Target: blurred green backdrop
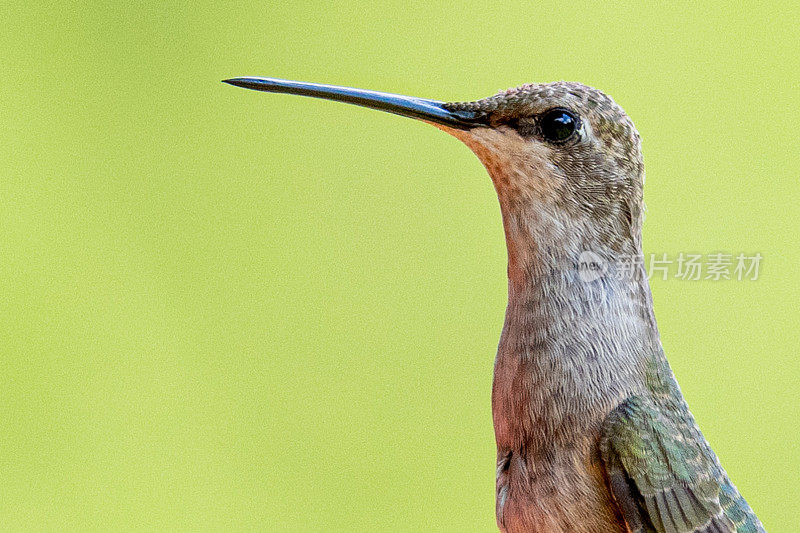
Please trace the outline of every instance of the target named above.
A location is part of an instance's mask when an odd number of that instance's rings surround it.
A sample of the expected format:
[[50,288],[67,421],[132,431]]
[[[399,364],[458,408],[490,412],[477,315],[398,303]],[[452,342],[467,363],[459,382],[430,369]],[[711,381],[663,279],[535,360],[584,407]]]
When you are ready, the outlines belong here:
[[2,476],[0,527],[9,530],[494,530],[494,448],[490,414],[491,368],[503,318],[506,294],[504,241],[495,193],[479,161],[457,141],[422,123],[335,103],[245,91],[219,83],[225,76],[262,75],[344,84],[448,100],[475,99],[527,81],[578,80],[606,90],[628,111],[642,132],[647,167],[645,252],[760,252],[764,257],[759,281],[652,281],[664,345],[695,416],[734,480],[772,533],[796,531],[800,491],[798,323],[798,184],[798,9],[790,2],[733,7],[724,3],[669,8],[599,3],[411,2],[137,2],[128,4],[11,2],[2,31],[0,189],[0,461]]

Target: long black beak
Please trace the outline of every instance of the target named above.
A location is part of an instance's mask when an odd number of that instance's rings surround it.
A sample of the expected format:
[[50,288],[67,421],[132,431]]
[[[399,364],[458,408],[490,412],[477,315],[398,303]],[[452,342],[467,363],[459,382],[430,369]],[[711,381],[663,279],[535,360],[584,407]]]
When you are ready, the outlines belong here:
[[451,111],[445,108],[445,102],[347,87],[327,85],[270,78],[248,77],[222,80],[226,83],[236,86],[260,91],[301,95],[343,102],[384,111],[403,116],[464,130],[481,125],[474,112],[468,111]]

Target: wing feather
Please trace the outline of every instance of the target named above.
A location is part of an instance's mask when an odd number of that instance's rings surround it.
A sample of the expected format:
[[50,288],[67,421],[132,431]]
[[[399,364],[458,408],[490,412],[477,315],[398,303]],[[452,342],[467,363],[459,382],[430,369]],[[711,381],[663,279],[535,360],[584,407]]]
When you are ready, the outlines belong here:
[[681,533],[704,533],[761,532],[763,528],[744,500],[730,483],[704,440],[686,429],[695,423],[691,420],[674,421],[662,414],[652,400],[641,396],[634,396],[625,401],[610,414],[604,422],[601,451],[608,475],[609,485],[623,516],[632,532]]

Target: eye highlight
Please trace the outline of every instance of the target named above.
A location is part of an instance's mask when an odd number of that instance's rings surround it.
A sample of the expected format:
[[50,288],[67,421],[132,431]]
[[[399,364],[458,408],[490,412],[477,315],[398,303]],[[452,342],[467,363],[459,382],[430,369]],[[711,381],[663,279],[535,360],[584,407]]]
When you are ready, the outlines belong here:
[[553,143],[561,143],[569,139],[575,132],[578,128],[579,123],[578,119],[571,111],[561,108],[555,108],[544,113],[539,120],[539,127],[542,137],[546,140]]

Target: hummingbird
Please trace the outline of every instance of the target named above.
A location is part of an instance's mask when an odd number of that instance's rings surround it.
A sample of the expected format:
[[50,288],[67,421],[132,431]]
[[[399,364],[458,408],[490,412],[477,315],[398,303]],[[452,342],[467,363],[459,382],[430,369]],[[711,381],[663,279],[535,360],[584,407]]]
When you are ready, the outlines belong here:
[[639,533],[730,532],[747,533],[765,531],[760,521],[733,484],[695,422],[668,363],[660,341],[642,251],[644,169],[640,137],[631,119],[612,98],[592,87],[573,82],[526,84],[480,100],[452,103],[353,88],[267,78],[251,77],[223,80],[228,84],[253,90],[309,96],[358,105],[424,121],[459,139],[473,151],[488,171],[499,200],[508,255],[508,305],[494,365],[492,413],[496,444],[496,521],[503,532]]

